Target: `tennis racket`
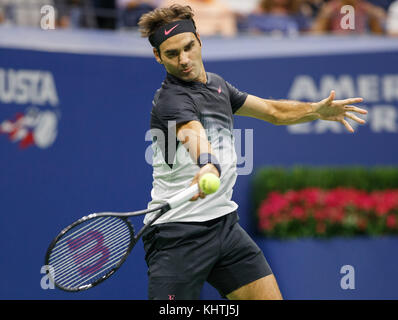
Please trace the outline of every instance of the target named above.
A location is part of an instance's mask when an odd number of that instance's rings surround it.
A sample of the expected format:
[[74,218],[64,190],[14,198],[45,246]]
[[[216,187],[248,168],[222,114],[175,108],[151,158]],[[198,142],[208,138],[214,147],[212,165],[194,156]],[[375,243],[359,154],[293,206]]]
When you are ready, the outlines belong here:
[[[173,197],[164,203],[154,208],[135,212],[118,213],[112,212],[93,213],[78,220],[62,230],[49,246],[45,258],[49,279],[60,289],[71,292],[86,290],[95,286],[107,279],[118,270],[142,235],[159,217],[169,210],[179,206],[190,199],[199,192],[198,184],[194,184],[179,194]],[[139,232],[135,235],[133,226],[128,218],[135,216],[143,215],[156,212],[151,221],[143,226]]]

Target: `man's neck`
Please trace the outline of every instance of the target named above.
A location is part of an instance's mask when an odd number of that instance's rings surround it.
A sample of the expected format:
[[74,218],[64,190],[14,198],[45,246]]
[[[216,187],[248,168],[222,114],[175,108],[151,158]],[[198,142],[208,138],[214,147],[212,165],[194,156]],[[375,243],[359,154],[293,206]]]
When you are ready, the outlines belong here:
[[197,80],[197,81],[201,82],[205,84],[207,83],[207,76],[204,68],[202,68],[202,71],[200,75]]

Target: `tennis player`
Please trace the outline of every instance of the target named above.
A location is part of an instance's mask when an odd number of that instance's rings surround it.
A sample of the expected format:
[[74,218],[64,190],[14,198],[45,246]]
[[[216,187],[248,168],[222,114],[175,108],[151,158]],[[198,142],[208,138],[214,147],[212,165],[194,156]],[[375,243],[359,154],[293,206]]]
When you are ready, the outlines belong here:
[[[174,5],[167,8],[158,8],[142,16],[139,23],[142,36],[149,38],[157,62],[163,65],[168,74],[154,97],[151,115],[151,127],[153,139],[153,178],[152,201],[148,204],[150,208],[175,195],[198,181],[203,174],[210,172],[220,177],[221,183],[218,192],[205,196],[201,191],[185,204],[164,214],[143,236],[149,280],[149,299],[199,299],[204,282],[208,282],[218,290],[221,296],[230,299],[283,299],[275,278],[261,250],[238,223],[237,204],[231,200],[237,173],[236,165],[237,161],[232,133],[234,115],[253,117],[278,125],[287,125],[320,119],[340,122],[351,132],[355,131],[344,118],[349,118],[361,124],[366,123],[351,112],[366,114],[366,110],[351,105],[361,102],[361,97],[336,101],[334,91],[324,100],[314,103],[267,100],[240,91],[216,74],[205,71],[201,55],[202,43],[193,18],[194,14],[189,6]],[[144,224],[151,219],[151,215],[146,215]]]

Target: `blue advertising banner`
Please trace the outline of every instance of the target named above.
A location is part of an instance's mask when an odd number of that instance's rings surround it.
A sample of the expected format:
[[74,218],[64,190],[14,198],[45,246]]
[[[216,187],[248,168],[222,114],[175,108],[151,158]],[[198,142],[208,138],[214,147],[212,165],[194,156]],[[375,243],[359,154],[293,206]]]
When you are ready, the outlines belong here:
[[[147,272],[141,240],[119,271],[109,280],[86,292],[72,294],[52,289],[43,272],[44,255],[50,242],[62,228],[90,212],[113,211],[123,212],[146,208],[149,201],[152,181],[152,169],[150,163],[150,139],[148,133],[152,98],[165,76],[165,72],[150,55],[102,54],[52,52],[48,50],[7,47],[0,46],[0,201],[1,205],[0,244],[2,252],[0,299],[147,299]],[[283,264],[288,261],[289,252],[280,260],[270,244],[256,234],[249,191],[251,176],[256,168],[265,165],[390,165],[398,165],[398,48],[378,51],[371,49],[358,52],[312,53],[293,55],[294,48],[288,48],[290,55],[239,56],[222,59],[210,54],[205,55],[205,70],[217,73],[241,90],[264,98],[315,101],[323,99],[334,89],[338,99],[359,96],[365,98],[362,106],[369,111],[366,125],[355,127],[355,134],[348,133],[341,124],[319,121],[286,127],[273,125],[254,119],[235,117],[235,136],[238,156],[239,174],[233,198],[238,204],[241,225],[250,233],[263,249],[276,275],[281,275],[281,289],[287,299],[327,298],[330,291],[330,298],[348,298],[344,289],[328,290],[331,280],[312,282],[304,289],[300,283],[287,281],[292,275]],[[379,297],[398,298],[395,291],[398,277],[389,271],[389,282],[385,281]],[[367,286],[358,285],[349,298],[362,298],[376,288],[377,282]],[[343,257],[336,263],[337,287],[341,281],[340,267],[350,262],[348,251],[347,260]],[[362,280],[371,274],[372,270],[364,267],[364,260],[358,259],[355,268],[363,271]],[[202,294],[203,299],[220,298],[211,287],[206,286]],[[390,265],[380,265],[379,272],[398,264],[396,259],[390,261]],[[142,226],[142,218],[132,218],[136,230]],[[370,245],[368,255],[377,254],[380,248]],[[305,269],[315,265],[308,253]],[[246,39],[245,43],[257,48],[256,39]],[[393,241],[389,241],[384,248],[390,250]],[[321,271],[322,262],[315,267]],[[222,40],[218,40],[219,47],[223,46]],[[303,245],[302,250],[311,250]]]

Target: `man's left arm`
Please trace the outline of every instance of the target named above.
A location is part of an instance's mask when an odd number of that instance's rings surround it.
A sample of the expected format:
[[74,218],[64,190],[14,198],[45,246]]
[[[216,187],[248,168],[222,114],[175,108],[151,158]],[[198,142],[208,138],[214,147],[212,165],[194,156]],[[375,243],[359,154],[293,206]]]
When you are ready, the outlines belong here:
[[341,100],[335,100],[335,92],[331,91],[329,97],[318,102],[304,102],[289,100],[273,100],[263,99],[252,95],[248,95],[244,103],[235,113],[235,115],[246,116],[255,118],[269,122],[276,125],[289,125],[312,121],[317,119],[341,122],[349,132],[355,132],[345,118],[351,119],[361,124],[365,124],[365,120],[359,118],[353,113],[367,114],[366,110],[357,107],[352,104],[363,102],[363,98],[353,98]]

